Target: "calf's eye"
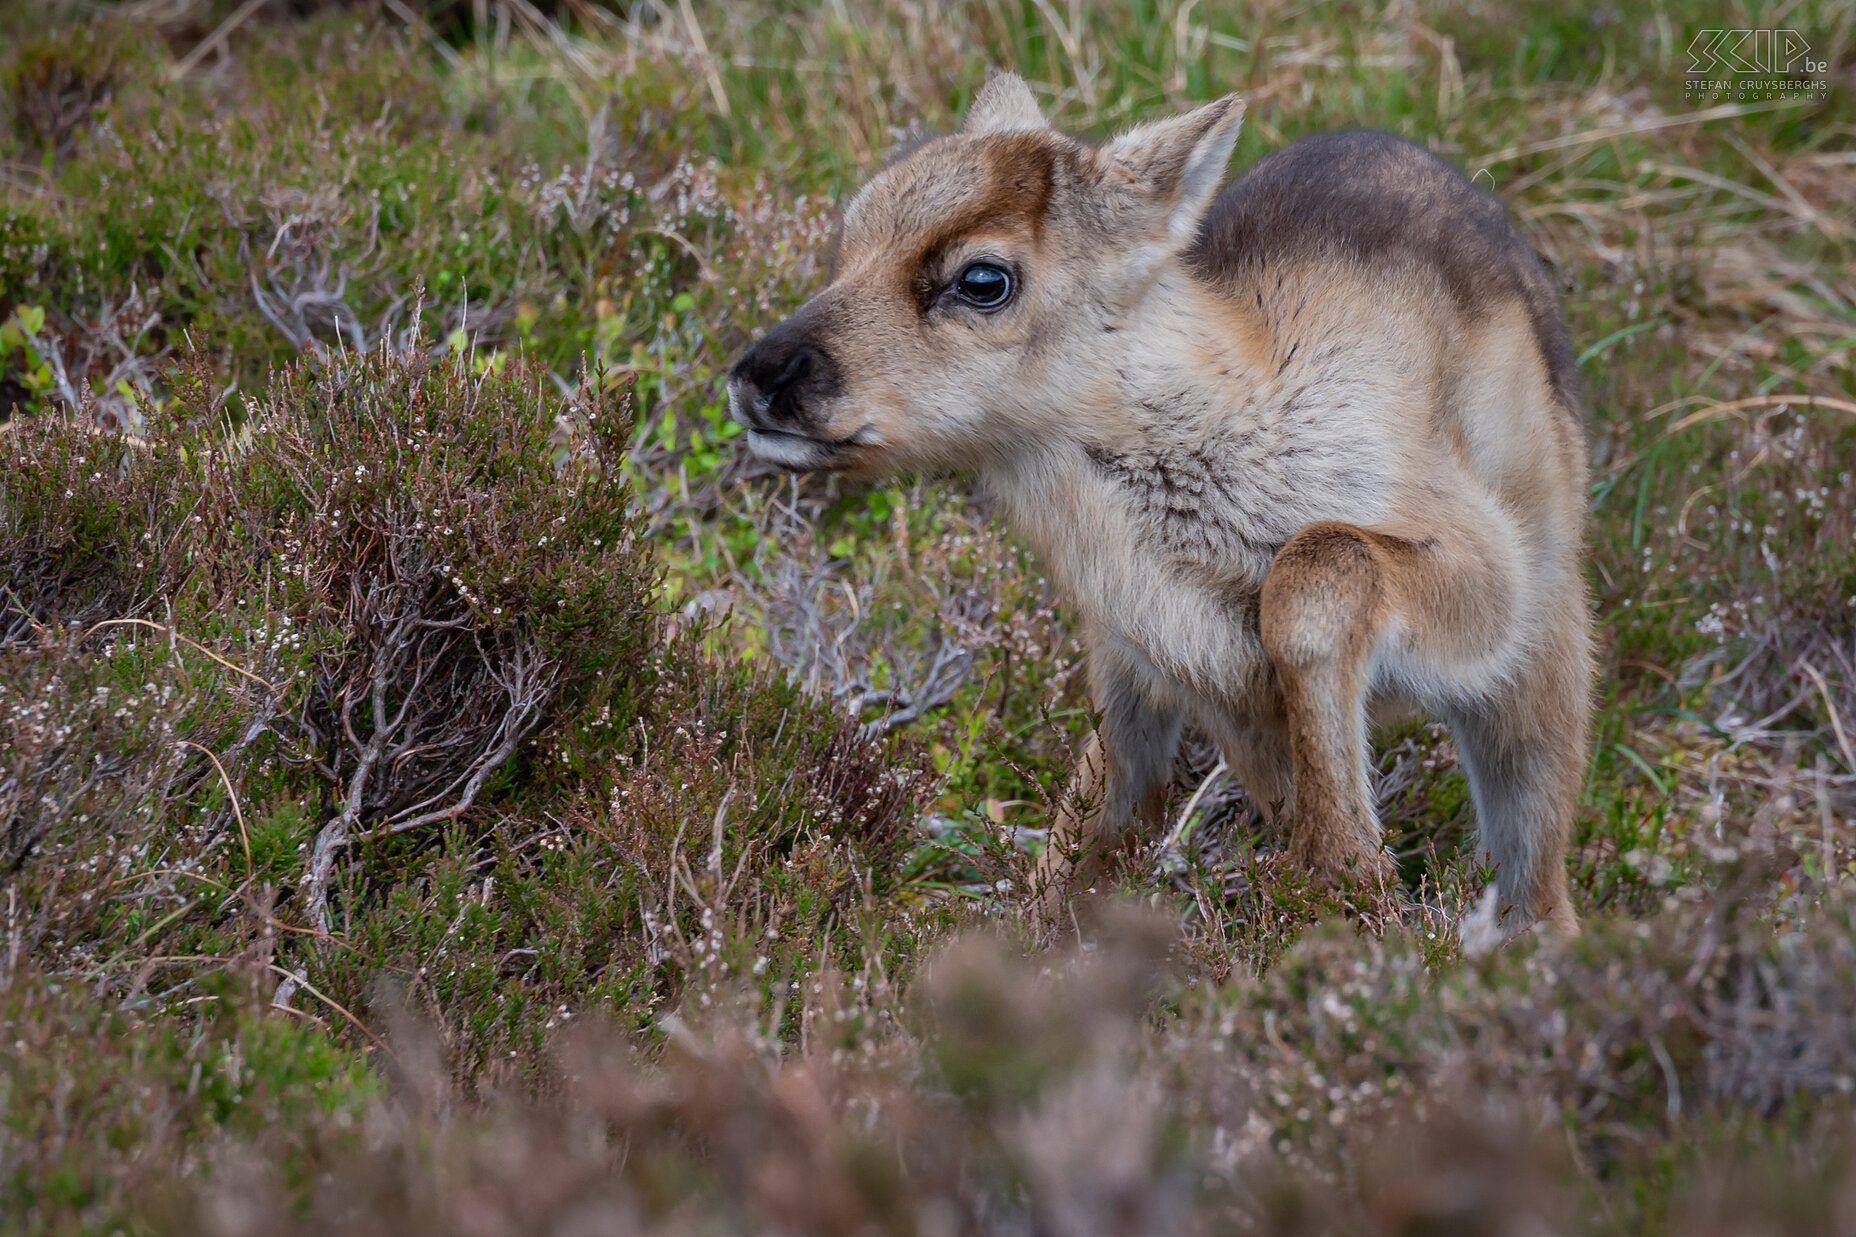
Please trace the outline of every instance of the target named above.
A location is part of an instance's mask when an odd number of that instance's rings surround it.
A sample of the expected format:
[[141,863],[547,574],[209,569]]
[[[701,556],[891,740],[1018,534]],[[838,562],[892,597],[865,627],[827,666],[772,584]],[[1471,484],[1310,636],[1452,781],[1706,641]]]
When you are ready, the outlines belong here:
[[966,267],[955,281],[955,291],[960,298],[976,308],[995,309],[1003,306],[1012,295],[1014,279],[1007,269],[994,263],[976,262]]

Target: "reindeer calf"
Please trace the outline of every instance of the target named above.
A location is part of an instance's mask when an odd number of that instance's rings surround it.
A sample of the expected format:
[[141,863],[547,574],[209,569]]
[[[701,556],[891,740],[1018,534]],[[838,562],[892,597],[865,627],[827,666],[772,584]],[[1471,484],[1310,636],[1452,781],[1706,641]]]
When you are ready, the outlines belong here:
[[728,379],[732,411],[755,455],[786,468],[870,476],[908,470],[974,469],[1068,593],[1085,625],[1098,722],[1067,815],[1054,827],[1043,868],[1052,899],[1081,878],[1135,816],[1154,829],[1183,723],[1202,728],[1255,799],[1290,803],[1290,855],[1326,877],[1382,880],[1392,876],[1369,786],[1368,720],[1417,704],[1445,721],[1453,734],[1512,929],[1541,920],[1561,936],[1577,932],[1564,863],[1586,755],[1592,653],[1581,562],[1586,483],[1577,373],[1549,277],[1497,202],[1420,148],[1382,134],[1333,132],[1292,143],[1218,193],[1244,110],[1235,95],[1095,147],[1050,129],[1021,80],[1001,75],[980,92],[962,132],[930,141],[878,173],[846,206],[832,281],[745,353]]

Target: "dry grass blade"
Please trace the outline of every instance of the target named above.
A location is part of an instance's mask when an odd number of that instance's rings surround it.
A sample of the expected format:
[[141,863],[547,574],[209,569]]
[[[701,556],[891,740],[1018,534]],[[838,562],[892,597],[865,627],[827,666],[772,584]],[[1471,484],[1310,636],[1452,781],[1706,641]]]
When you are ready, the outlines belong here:
[[1753,104],[1727,104],[1675,116],[1665,116],[1508,146],[1470,160],[1475,167],[1486,167],[1538,154],[1598,145],[1623,137],[1645,135],[1670,129],[1800,107],[1806,102],[1801,99],[1783,99]]
[[212,52],[224,46],[228,38],[268,4],[271,0],[246,0],[191,51],[174,65],[170,71],[171,76],[178,79],[185,76]]
[[185,644],[226,668],[264,687],[274,695],[281,695],[281,688],[248,670],[233,663],[187,636],[170,627],[149,620],[137,618],[122,618],[101,621],[91,626],[85,633],[85,637],[105,628],[128,625],[145,627]]
[[1667,428],[1665,435],[1672,435],[1702,422],[1755,409],[1780,409],[1789,408],[1808,409],[1821,407],[1856,415],[1856,401],[1807,393],[1789,393],[1757,396],[1714,404],[1682,417]]
[[1840,712],[1822,672],[1808,661],[1799,661],[1798,668],[1811,680],[1823,701],[1840,751],[1846,768],[1851,774],[1856,774],[1856,753],[1844,728]]
[[245,885],[249,886],[253,878],[253,865],[250,838],[238,796],[229,776],[216,754],[203,745],[191,740],[182,739],[177,741],[178,745],[193,748],[205,755],[212,763],[220,778],[232,807],[239,830],[246,868]]
[[339,1013],[352,1025],[376,1048],[392,1059],[396,1056],[391,1047],[371,1030],[347,1008],[323,993],[302,976],[270,963],[268,969],[280,977],[296,985]]

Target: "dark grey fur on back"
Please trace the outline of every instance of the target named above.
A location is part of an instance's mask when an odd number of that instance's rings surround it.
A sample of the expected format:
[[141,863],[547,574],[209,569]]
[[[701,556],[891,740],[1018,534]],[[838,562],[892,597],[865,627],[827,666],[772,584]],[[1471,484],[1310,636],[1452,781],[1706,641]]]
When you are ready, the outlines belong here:
[[1196,274],[1214,284],[1253,283],[1270,270],[1315,259],[1335,258],[1367,264],[1399,263],[1416,272],[1432,271],[1466,314],[1508,299],[1525,305],[1558,402],[1575,416],[1582,416],[1580,377],[1550,276],[1495,197],[1470,184],[1456,169],[1418,146],[1381,132],[1345,131],[1309,136],[1261,160],[1222,193],[1208,212],[1186,261]]

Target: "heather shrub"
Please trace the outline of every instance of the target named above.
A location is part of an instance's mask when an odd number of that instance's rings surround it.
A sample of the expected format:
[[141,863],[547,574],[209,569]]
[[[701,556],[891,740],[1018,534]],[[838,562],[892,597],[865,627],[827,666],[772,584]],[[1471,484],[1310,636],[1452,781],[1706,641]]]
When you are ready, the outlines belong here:
[[18,99],[0,119],[0,140],[26,154],[47,147],[47,193],[10,195],[0,205],[0,322],[22,306],[46,313],[35,354],[57,359],[58,383],[31,384],[20,356],[0,356],[1,408],[80,402],[87,391],[140,408],[163,397],[162,363],[184,351],[183,334],[210,341],[218,382],[261,392],[271,365],[340,346],[365,351],[384,341],[401,348],[422,320],[433,351],[523,349],[571,376],[583,354],[635,364],[660,333],[681,354],[698,317],[725,328],[731,308],[700,275],[704,250],[739,247],[735,207],[718,191],[715,172],[667,137],[690,118],[695,96],[686,77],[646,63],[612,86],[593,134],[568,90],[547,80],[511,99],[495,86],[447,79],[420,40],[396,23],[352,21],[335,26],[256,28],[263,48],[252,72],[208,81],[172,81],[155,31],[116,14],[12,46],[0,60],[0,84]]
[[121,79],[147,76],[151,67],[145,47],[120,25],[90,22],[54,32],[42,31],[20,41],[0,75],[0,98],[18,156],[53,168],[70,159],[84,128],[105,110]]
[[[312,1022],[266,1014],[262,1003],[250,999],[251,969],[218,975],[193,996],[209,1012],[192,1023],[149,1017],[130,1003],[100,1002],[81,980],[48,977],[29,968],[13,972],[0,996],[0,1021],[8,1030],[0,1049],[0,1073],[8,1092],[0,1144],[0,1220],[10,1232],[103,1231],[150,1231],[152,1218],[191,1205],[174,1183],[206,1173],[215,1145],[260,1145],[282,1165],[277,1186],[306,1190],[318,1170],[358,1148],[371,1104],[381,1096],[378,1080],[360,1056],[335,1044]],[[126,1221],[121,1207],[133,1198],[146,1210],[141,1221]]]
[[[288,368],[234,420],[197,367],[181,373],[141,438],[104,434],[80,417],[37,416],[14,424],[0,476],[0,552],[8,618],[4,691],[14,730],[6,857],[51,957],[91,957],[106,988],[128,982],[142,946],[212,965],[260,942],[269,979],[321,994],[352,1034],[386,974],[422,976],[413,995],[458,1020],[457,1064],[468,1073],[495,1056],[532,1065],[540,1033],[565,1007],[608,1002],[640,1025],[698,961],[726,968],[722,941],[760,940],[738,965],[772,983],[767,954],[781,955],[784,976],[826,962],[831,927],[896,877],[924,769],[892,745],[864,745],[842,719],[780,679],[715,654],[700,627],[671,634],[656,606],[657,574],[625,476],[628,405],[593,380],[563,400],[540,372],[519,363],[473,372],[465,360],[379,352]],[[73,872],[131,896],[76,888]]]
[[14,641],[62,622],[114,640],[136,629],[212,646],[239,727],[232,752],[313,773],[336,812],[318,857],[330,857],[358,822],[419,827],[457,818],[545,721],[570,728],[595,697],[610,711],[607,670],[633,660],[650,639],[651,566],[631,527],[617,449],[628,429],[621,406],[597,401],[574,430],[554,425],[528,374],[474,382],[461,363],[383,357],[285,374],[236,426],[221,414],[199,374],[183,379],[142,440],[101,434],[59,417],[32,418],[10,437],[0,550]]
[[474,1107],[454,1087],[432,1029],[407,1020],[394,1036],[393,1092],[371,1098],[366,1150],[329,1144],[325,1177],[303,1196],[247,1156],[240,1173],[205,1187],[185,1222],[218,1231],[542,1233],[566,1230],[1012,1233],[1219,1232],[1342,1234],[1698,1231],[1803,1234],[1834,1230],[1850,1196],[1849,907],[1839,901],[1809,919],[1810,943],[1770,932],[1757,905],[1686,910],[1650,931],[1604,923],[1569,956],[1521,946],[1478,962],[1428,970],[1410,933],[1365,940],[1335,924],[1313,931],[1263,980],[1203,990],[1173,966],[1176,926],[1152,911],[1112,905],[1090,919],[1078,944],[1032,957],[994,930],[971,932],[933,951],[907,992],[846,972],[819,974],[791,996],[815,1038],[803,1046],[769,1033],[770,999],[719,975],[665,1019],[669,1042],[650,1055],[600,1020],[557,1030],[550,1051],[566,1085],[538,1104],[507,1093]]

